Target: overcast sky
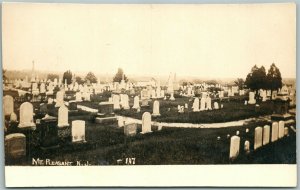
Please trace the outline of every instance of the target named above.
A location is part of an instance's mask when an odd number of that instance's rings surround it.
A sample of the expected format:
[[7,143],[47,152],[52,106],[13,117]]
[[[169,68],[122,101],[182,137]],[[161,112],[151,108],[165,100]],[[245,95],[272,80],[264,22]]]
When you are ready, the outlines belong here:
[[115,74],[118,67],[122,67],[126,74],[149,75],[167,75],[171,72],[176,72],[177,76],[222,77],[245,77],[254,64],[263,65],[268,69],[273,61],[279,68],[283,77],[296,77],[296,14],[295,4],[225,5],[110,5],[51,4],[4,4],[3,9],[3,68],[11,70],[31,69],[33,59],[37,70],[56,71],[64,71],[69,69],[74,72],[79,71],[83,72],[92,71],[97,74]]

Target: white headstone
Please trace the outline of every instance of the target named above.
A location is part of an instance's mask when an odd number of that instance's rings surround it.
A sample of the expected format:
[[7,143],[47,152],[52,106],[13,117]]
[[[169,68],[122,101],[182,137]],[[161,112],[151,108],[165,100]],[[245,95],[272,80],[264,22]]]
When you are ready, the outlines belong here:
[[245,141],[244,146],[244,150],[246,154],[249,154],[250,152],[250,142],[249,141]]
[[23,128],[30,127],[34,127],[36,126],[34,122],[33,121],[33,106],[32,104],[28,102],[25,102],[21,104],[20,109],[20,119],[19,126],[17,127]]
[[41,83],[40,88],[40,93],[45,93],[46,92],[45,83]]
[[219,109],[219,105],[218,102],[214,102],[214,109]]
[[64,92],[62,91],[58,91],[56,95],[56,103],[55,107],[59,107],[63,105],[64,105],[64,99],[63,101],[64,96]]
[[285,136],[289,136],[289,131],[288,127],[285,127],[284,130],[284,134]]
[[125,110],[130,109],[129,102],[129,98],[127,94],[125,94],[123,95],[122,106]]
[[153,111],[152,115],[155,116],[160,116],[160,110],[159,112],[160,106],[159,105],[159,101],[155,100],[153,104]]
[[85,142],[85,121],[81,120],[76,120],[72,121],[72,142]]
[[3,98],[3,107],[4,115],[7,116],[11,115],[14,111],[14,104],[13,97],[9,95],[5,95]]
[[229,159],[233,160],[237,158],[239,154],[240,146],[240,137],[236,136],[232,136],[230,142],[230,150]]
[[206,108],[207,110],[211,110],[212,109],[211,104],[211,99],[212,98],[208,97],[206,99],[206,105],[207,107]]
[[125,123],[124,118],[122,116],[118,116],[117,118],[118,122],[118,127],[123,127]]
[[120,96],[118,95],[113,95],[113,99],[114,109],[120,109]]
[[151,114],[149,112],[145,112],[142,117],[142,134],[143,134],[147,133],[152,132],[151,129]]
[[175,100],[174,95],[174,93],[172,92],[170,98],[170,100],[173,100],[171,101]]
[[[188,104],[186,102],[184,107],[186,108],[184,109],[188,109]],[[198,99],[198,101],[199,101],[199,100]]]
[[255,150],[261,147],[262,145],[262,136],[263,138],[262,133],[262,127],[256,127],[255,130],[254,145],[254,150]]
[[249,99],[248,104],[255,104],[256,103],[255,96],[254,92],[249,92]]
[[192,108],[193,108],[193,112],[199,112],[200,111],[199,108],[199,98],[195,98],[195,100],[194,100]]
[[10,121],[14,121],[13,122],[17,121],[17,116],[13,111],[10,116]]
[[59,108],[58,113],[58,127],[62,127],[69,126],[68,119],[68,108],[64,105],[63,105]]
[[270,138],[270,126],[269,125],[265,125],[263,129],[263,145],[269,144]]
[[284,121],[279,121],[278,137],[279,139],[284,137],[284,124],[285,126]]
[[202,111],[206,109],[206,98],[202,97],[201,100],[200,107],[200,111]]
[[273,122],[272,125],[272,131],[271,142],[274,142],[278,140],[278,130],[279,126],[278,128],[278,122]]
[[134,104],[132,108],[136,109],[140,108],[139,100],[139,96],[135,96],[134,99]]

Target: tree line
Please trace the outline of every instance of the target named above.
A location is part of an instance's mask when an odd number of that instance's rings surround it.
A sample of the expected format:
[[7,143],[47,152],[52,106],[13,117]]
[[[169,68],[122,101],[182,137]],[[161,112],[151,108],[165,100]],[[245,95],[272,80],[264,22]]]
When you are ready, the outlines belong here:
[[[71,71],[69,70],[68,70],[63,73],[63,77],[62,82],[65,83],[70,84],[74,82],[77,82],[80,86],[80,84],[89,83],[96,83],[99,81],[93,72],[88,72],[86,76],[82,78],[83,77],[73,75]],[[120,82],[124,79],[125,82],[129,81],[128,80],[127,76],[124,73],[122,68],[118,68],[118,70],[117,72],[113,78],[113,82]],[[58,79],[60,75],[56,74],[48,74],[47,76],[47,80],[55,81],[54,80],[55,78]]]

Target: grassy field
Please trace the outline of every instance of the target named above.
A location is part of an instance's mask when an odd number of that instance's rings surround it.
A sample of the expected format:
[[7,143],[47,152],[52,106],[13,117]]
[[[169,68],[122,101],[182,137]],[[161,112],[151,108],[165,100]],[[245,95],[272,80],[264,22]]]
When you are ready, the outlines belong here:
[[[177,128],[163,128],[160,132],[153,126],[152,128],[153,132],[148,134],[140,135],[141,126],[138,126],[138,134],[133,137],[124,137],[123,128],[118,128],[114,125],[107,125],[103,126],[98,124],[92,123],[87,120],[86,127],[86,137],[87,143],[83,144],[73,144],[70,142],[61,144],[58,149],[43,151],[38,146],[30,145],[30,154],[26,159],[15,161],[9,160],[5,161],[7,165],[15,164],[26,165],[31,165],[32,158],[49,159],[59,161],[88,161],[92,165],[115,165],[119,159],[125,160],[127,158],[135,158],[135,164],[141,165],[182,164],[239,164],[243,163],[248,164],[279,164],[286,163],[291,164],[296,163],[296,134],[290,131],[290,136],[261,148],[254,152],[252,151],[250,155],[246,155],[243,150],[243,145],[245,140],[249,140],[251,144],[251,150],[253,150],[254,134],[254,127],[266,125],[266,122],[250,123],[245,126],[216,129]],[[240,156],[233,162],[228,161],[230,138],[227,137],[228,133],[231,136],[235,134],[239,129],[241,139]],[[248,133],[245,132],[246,128],[250,130]],[[216,139],[220,136],[220,140]]]
[[[273,113],[273,103],[269,101],[259,103],[260,107],[258,109],[253,105],[244,105],[243,99],[237,99],[229,101],[227,100],[218,101],[219,104],[223,104],[223,109],[216,110],[212,110],[197,112],[192,112],[192,107],[193,101],[188,98],[178,98],[174,101],[168,101],[160,100],[160,112],[161,116],[157,117],[151,117],[155,121],[165,122],[184,123],[213,123],[233,121],[245,119],[252,117],[256,117],[264,115],[268,115]],[[149,107],[145,107],[141,108],[141,112],[137,114],[135,110],[117,110],[115,111],[117,114],[135,118],[140,119],[142,118],[142,114],[146,111],[152,113],[153,107],[153,101],[149,102]],[[178,113],[177,106],[179,105],[183,105],[188,102],[189,109],[186,110],[185,113]]]

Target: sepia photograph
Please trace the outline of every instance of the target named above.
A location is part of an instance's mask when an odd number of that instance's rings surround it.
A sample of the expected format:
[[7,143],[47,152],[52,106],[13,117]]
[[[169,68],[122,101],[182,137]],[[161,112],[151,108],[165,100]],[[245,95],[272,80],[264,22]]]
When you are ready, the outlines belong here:
[[[199,173],[211,180],[201,182],[206,186],[249,186],[297,186],[296,128],[296,3],[260,4],[84,4],[50,3],[2,3],[2,27],[3,119],[6,187],[62,186],[203,186],[192,181],[164,182],[159,180],[139,181],[138,175],[151,177],[155,171],[155,179],[164,178],[170,173],[174,175],[183,171],[195,181]],[[38,175],[43,172],[62,177],[68,173],[76,176],[70,184],[56,181],[42,183]],[[90,181],[85,179],[95,176],[98,171],[99,175],[115,176],[115,180]],[[30,172],[37,180],[14,178],[19,175],[27,177]],[[211,176],[225,176],[231,172],[229,176],[239,176],[239,180]],[[260,178],[251,182],[252,177]],[[250,177],[242,178],[244,174]]]

